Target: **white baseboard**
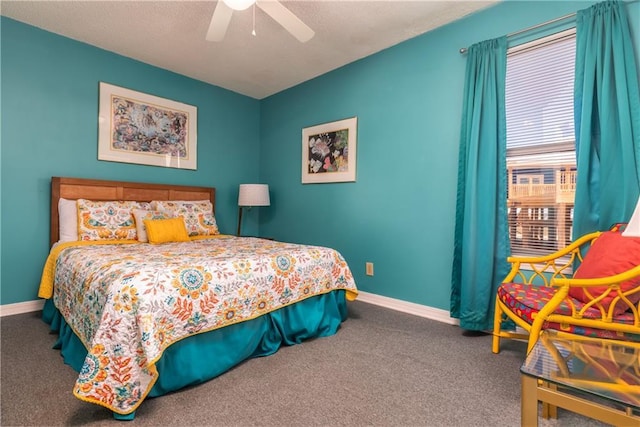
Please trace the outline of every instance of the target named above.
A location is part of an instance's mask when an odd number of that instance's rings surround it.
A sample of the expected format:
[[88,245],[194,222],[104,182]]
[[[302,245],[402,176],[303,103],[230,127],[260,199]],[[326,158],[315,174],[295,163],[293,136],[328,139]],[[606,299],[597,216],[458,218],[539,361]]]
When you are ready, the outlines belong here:
[[451,318],[448,311],[427,306],[387,297],[361,291],[358,291],[357,301],[360,301],[380,306],[394,310],[422,317],[454,325],[459,325],[459,319]]
[[[451,317],[448,311],[405,301],[378,295],[366,292],[359,291],[357,300],[363,302],[376,305],[398,311],[454,325],[459,325],[459,320]],[[37,311],[42,310],[44,303],[44,299],[11,304],[0,305],[0,317]]]
[[44,304],[44,300],[35,300],[33,301],[28,301],[19,303],[9,304],[0,305],[0,317],[12,315],[38,311],[43,309]]

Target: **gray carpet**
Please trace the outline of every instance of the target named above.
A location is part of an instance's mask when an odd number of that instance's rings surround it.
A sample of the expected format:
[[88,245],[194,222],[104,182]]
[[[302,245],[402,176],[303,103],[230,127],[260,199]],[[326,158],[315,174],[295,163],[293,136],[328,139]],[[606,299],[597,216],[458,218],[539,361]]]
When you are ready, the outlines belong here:
[[[59,351],[51,348],[57,337],[39,317],[41,313],[30,313],[1,318],[1,359],[0,422],[2,426],[34,425],[221,426],[269,425],[314,426],[520,426],[520,388],[519,367],[525,355],[525,343],[505,340],[500,355],[491,354],[491,336],[465,337],[457,327],[359,302],[349,304],[350,316],[335,336],[308,341],[300,345],[282,348],[272,356],[250,360],[207,383],[143,402],[133,422],[116,422],[108,410],[76,399],[71,392],[77,374],[63,362]],[[541,420],[540,426],[600,426],[604,425],[559,409],[558,420]]]

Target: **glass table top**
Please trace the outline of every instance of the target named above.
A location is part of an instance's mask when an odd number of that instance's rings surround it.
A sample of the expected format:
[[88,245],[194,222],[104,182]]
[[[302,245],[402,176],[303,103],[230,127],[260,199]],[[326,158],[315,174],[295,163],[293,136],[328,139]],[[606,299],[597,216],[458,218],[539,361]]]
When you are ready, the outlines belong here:
[[577,392],[597,396],[608,401],[622,404],[635,410],[640,410],[640,343],[625,343],[619,341],[575,336],[570,339],[560,336],[554,330],[544,330],[538,341],[530,352],[521,368],[522,373]]

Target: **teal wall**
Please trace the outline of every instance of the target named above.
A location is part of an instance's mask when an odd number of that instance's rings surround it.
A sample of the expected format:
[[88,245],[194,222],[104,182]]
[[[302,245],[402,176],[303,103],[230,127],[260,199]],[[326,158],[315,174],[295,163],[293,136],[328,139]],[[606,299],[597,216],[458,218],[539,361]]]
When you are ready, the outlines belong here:
[[[40,276],[48,251],[50,190],[50,176],[65,176],[117,180],[212,186],[217,188],[217,217],[222,233],[235,233],[237,225],[237,190],[240,182],[257,182],[259,175],[259,101],[157,68],[2,17],[1,24],[1,102],[2,106],[1,141],[1,265],[0,304],[36,300]],[[97,160],[98,111],[99,81],[197,106],[198,110],[198,171],[109,162]],[[257,232],[257,219],[249,217],[245,228],[248,233]]]
[[[263,100],[261,118],[261,178],[272,187],[273,206],[261,214],[261,233],[286,240],[331,246],[339,250],[349,262],[359,288],[364,291],[441,309],[449,310],[456,195],[459,134],[466,58],[459,54],[459,48],[516,31],[589,7],[593,2],[532,2],[510,1],[495,6]],[[358,116],[357,179],[355,183],[323,184],[301,184],[301,128],[353,116]],[[628,5],[636,41],[640,28],[640,6],[637,2]],[[374,277],[364,275],[366,261],[375,263]]]
[[[265,182],[271,186],[272,207],[253,210],[244,225],[248,234],[259,233],[283,240],[336,247],[348,260],[360,290],[448,310],[453,241],[459,136],[465,60],[458,52],[461,47],[519,30],[587,7],[595,2],[542,2],[508,1],[349,65],[271,97],[258,101],[3,18],[2,24],[1,81],[2,124],[1,135],[1,262],[0,304],[35,300],[41,270],[48,250],[49,178],[56,175],[213,186],[218,187],[216,216],[223,232],[234,233],[237,219],[237,185],[243,182]],[[189,171],[97,161],[98,81],[102,81],[198,106],[198,171]],[[357,181],[353,183],[301,185],[300,155],[302,127],[358,116],[358,148]],[[635,41],[640,33],[640,2],[628,4]],[[375,262],[375,277],[364,276],[364,262]]]

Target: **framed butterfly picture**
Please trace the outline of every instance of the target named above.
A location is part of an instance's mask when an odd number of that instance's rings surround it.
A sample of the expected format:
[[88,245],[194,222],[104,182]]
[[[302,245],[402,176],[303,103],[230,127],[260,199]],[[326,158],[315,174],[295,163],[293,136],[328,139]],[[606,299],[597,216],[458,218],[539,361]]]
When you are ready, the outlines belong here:
[[356,178],[357,126],[357,117],[353,117],[328,123],[302,128],[302,184],[314,183],[355,182]]

